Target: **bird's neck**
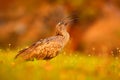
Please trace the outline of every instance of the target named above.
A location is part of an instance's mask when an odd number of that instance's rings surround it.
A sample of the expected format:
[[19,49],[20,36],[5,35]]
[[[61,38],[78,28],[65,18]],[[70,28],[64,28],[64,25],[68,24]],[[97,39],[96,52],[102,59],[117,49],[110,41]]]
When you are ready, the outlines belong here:
[[64,31],[58,31],[56,32],[56,36],[61,36],[64,38],[63,42],[64,40],[64,45],[66,45],[66,44],[69,40],[69,32],[68,34],[67,30],[62,30]]
[[64,45],[66,45],[69,40],[70,35],[69,34],[66,30],[66,33],[64,35]]

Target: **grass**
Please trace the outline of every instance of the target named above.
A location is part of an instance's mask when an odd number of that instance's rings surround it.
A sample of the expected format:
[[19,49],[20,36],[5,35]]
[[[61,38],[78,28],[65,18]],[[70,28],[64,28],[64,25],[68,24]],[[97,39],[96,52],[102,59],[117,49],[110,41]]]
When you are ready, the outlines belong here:
[[11,50],[4,51],[0,50],[0,80],[120,80],[120,60],[118,59],[109,58],[101,57],[90,56],[80,55],[69,55],[61,54],[54,58],[48,62],[43,60],[37,60],[20,63],[18,63],[14,61],[14,57],[17,53],[17,51],[9,51]]

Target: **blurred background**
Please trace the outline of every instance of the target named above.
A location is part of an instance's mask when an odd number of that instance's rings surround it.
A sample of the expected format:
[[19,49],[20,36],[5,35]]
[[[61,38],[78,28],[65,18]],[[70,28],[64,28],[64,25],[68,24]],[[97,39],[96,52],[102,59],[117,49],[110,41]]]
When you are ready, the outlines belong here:
[[70,52],[74,52],[78,51],[86,54],[102,56],[119,56],[120,52],[120,0],[70,0],[0,0],[0,48],[3,49],[12,48],[10,49],[15,49],[27,46],[37,41],[42,38],[45,38],[51,36],[55,33],[55,26],[59,21],[61,19],[69,15],[73,15],[73,17],[79,17],[79,20],[72,23],[68,29],[69,32],[71,37],[69,42],[67,46],[65,48],[66,51]]

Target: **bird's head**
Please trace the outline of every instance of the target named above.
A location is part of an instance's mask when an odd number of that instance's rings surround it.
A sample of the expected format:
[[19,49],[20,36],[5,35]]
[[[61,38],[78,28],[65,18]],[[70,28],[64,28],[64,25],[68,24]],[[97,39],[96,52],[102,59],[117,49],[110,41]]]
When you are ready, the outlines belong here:
[[67,16],[69,17],[66,17],[62,19],[61,20],[57,25],[56,27],[57,31],[55,32],[59,33],[63,33],[66,32],[66,28],[70,25],[69,24],[79,18],[73,18],[75,17],[72,18],[71,16]]
[[61,31],[67,29],[65,28],[69,25],[67,25],[68,23],[64,21],[60,21],[57,25],[56,28]]
[[57,25],[56,28],[61,31],[63,30],[67,30],[66,29],[68,25],[72,20],[68,17],[66,17],[62,19],[61,20]]

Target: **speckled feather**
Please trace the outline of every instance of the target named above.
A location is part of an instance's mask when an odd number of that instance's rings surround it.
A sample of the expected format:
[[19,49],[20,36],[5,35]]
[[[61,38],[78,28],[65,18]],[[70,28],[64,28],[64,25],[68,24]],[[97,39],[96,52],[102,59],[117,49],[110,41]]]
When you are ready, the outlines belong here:
[[[18,57],[23,57],[23,59],[28,60],[33,60],[34,58],[38,59],[42,59],[47,60],[52,58],[58,55],[58,54],[61,50],[63,48],[62,45],[63,47],[62,40],[63,39],[65,38],[61,36],[55,36],[53,37],[49,37],[51,38],[41,40],[35,43],[28,48],[21,50],[17,56],[16,55],[16,59]],[[59,44],[58,42],[59,40]]]

